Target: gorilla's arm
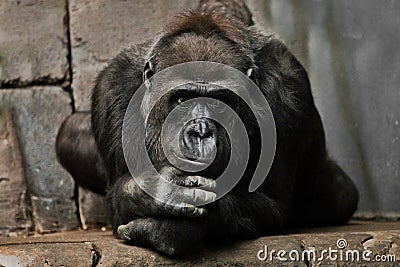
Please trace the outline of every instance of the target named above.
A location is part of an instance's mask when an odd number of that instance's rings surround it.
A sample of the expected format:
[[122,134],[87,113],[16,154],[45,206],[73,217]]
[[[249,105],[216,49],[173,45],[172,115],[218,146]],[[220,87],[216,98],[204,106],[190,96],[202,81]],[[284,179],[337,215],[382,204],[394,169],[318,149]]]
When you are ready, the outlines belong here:
[[[283,223],[279,204],[261,192],[255,192],[250,194],[246,191],[235,190],[214,203],[201,207],[196,207],[189,205],[180,207],[170,206],[156,201],[144,193],[131,178],[128,176],[117,181],[113,188],[114,194],[112,198],[113,211],[124,211],[113,218],[120,221],[114,221],[118,236],[131,244],[148,247],[169,255],[184,253],[188,251],[192,251],[206,242],[217,242],[229,240],[258,237],[263,234],[272,233],[281,228]],[[129,187],[129,190],[122,190],[120,186]],[[124,191],[129,192],[124,196],[119,195]]]

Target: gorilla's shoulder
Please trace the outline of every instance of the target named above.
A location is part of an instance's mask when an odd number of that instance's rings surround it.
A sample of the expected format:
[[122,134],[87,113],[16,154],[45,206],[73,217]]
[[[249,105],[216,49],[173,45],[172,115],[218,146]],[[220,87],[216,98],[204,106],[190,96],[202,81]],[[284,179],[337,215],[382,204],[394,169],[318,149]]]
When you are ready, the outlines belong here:
[[307,76],[306,70],[282,40],[274,34],[270,34],[262,37],[255,48],[255,60],[257,65],[261,66],[267,70],[275,71],[277,76],[290,77],[301,79],[302,78],[306,78]]

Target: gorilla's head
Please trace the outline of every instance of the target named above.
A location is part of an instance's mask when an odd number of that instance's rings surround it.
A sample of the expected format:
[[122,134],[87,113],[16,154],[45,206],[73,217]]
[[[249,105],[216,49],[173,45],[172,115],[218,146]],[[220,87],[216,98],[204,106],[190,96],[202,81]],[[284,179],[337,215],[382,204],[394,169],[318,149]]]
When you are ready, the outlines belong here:
[[[254,68],[253,57],[247,38],[238,35],[245,34],[246,30],[241,24],[235,25],[233,21],[225,22],[221,17],[210,15],[180,15],[167,26],[163,35],[158,38],[148,55],[148,60],[143,69],[143,80],[147,87],[144,103],[154,101],[158,93],[162,95],[152,109],[141,109],[146,120],[146,146],[154,165],[161,165],[167,161],[178,167],[212,177],[218,176],[225,168],[230,159],[231,149],[231,141],[224,127],[218,122],[210,118],[217,114],[224,114],[227,105],[246,122],[249,126],[254,118],[247,106],[235,93],[221,86],[202,80],[188,80],[184,78],[180,79],[179,74],[173,76],[173,83],[169,85],[170,81],[158,82],[158,86],[152,85],[153,76],[170,67],[187,62],[203,61],[214,62],[230,66],[252,78]],[[231,77],[218,77],[211,69],[209,75],[215,75],[214,80],[232,80]],[[173,117],[166,123],[167,116]],[[240,31],[235,27],[242,27]],[[168,92],[163,94],[167,87]],[[233,124],[235,118],[231,118]]]
[[162,34],[158,36],[157,40],[148,54],[149,61],[147,63],[145,69],[145,73],[147,77],[163,69],[178,64],[191,61],[203,61],[216,62],[230,66],[246,74],[255,67],[254,60],[254,52],[252,48],[252,40],[248,38],[249,32],[248,28],[234,20],[229,20],[220,16],[211,14],[194,13],[188,12],[176,16],[167,24]]

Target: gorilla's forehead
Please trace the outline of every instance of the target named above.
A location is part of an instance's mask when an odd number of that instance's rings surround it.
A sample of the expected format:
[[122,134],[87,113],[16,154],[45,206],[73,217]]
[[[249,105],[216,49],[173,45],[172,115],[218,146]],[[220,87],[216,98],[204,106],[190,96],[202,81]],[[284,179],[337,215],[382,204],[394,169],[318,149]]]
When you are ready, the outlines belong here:
[[239,45],[234,42],[225,39],[218,35],[205,36],[202,34],[188,33],[184,33],[177,36],[161,35],[159,39],[155,41],[150,53],[155,64],[155,69],[158,71],[182,63],[196,61],[203,61],[216,62],[230,66],[239,69],[243,68],[245,69],[249,67],[252,62],[250,58],[251,51],[244,49],[243,45]]

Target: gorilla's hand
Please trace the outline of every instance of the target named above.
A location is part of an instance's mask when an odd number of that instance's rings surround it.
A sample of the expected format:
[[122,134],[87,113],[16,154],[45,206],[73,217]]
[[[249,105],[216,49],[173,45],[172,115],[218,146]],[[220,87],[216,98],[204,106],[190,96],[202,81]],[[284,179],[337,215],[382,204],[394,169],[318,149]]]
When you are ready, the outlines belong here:
[[[112,204],[115,211],[116,218],[119,224],[115,226],[128,222],[139,217],[169,216],[173,215],[191,217],[202,217],[206,215],[208,211],[204,208],[198,207],[192,204],[198,201],[212,201],[216,199],[215,188],[216,184],[214,180],[209,179],[199,176],[188,176],[184,175],[178,170],[172,167],[168,166],[161,169],[160,173],[165,180],[183,187],[181,190],[173,190],[172,188],[163,186],[166,183],[161,183],[152,185],[155,189],[153,192],[158,196],[168,196],[168,202],[166,203],[160,201],[144,192],[130,175],[126,175],[116,182],[109,194],[112,200]],[[138,179],[146,179],[146,174],[144,174]],[[179,204],[175,204],[177,199],[183,200]],[[196,188],[203,185],[205,190]]]
[[200,246],[203,238],[206,232],[207,222],[206,218],[189,218],[167,217],[165,218],[140,218],[132,221],[125,225],[120,225],[117,230],[117,235],[128,243],[133,245],[147,247],[168,255],[172,255],[181,254],[189,251],[193,251]]
[[[167,200],[166,203],[160,203],[156,200],[158,204],[162,206],[164,210],[172,206],[172,210],[176,212],[179,216],[184,210],[183,214],[196,217],[204,215],[208,212],[203,208],[195,207],[196,203],[203,202],[211,202],[216,200],[216,181],[214,180],[194,175],[193,176],[184,174],[183,172],[171,166],[166,166],[161,169],[159,174],[167,181],[173,184],[181,186],[177,190],[168,186],[164,186],[166,183],[159,183],[154,191],[157,199],[163,198]],[[193,214],[186,212],[186,210],[191,211],[193,210]],[[202,186],[202,189],[196,188]]]

